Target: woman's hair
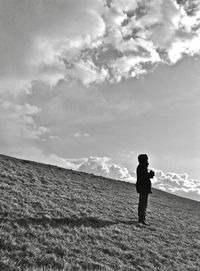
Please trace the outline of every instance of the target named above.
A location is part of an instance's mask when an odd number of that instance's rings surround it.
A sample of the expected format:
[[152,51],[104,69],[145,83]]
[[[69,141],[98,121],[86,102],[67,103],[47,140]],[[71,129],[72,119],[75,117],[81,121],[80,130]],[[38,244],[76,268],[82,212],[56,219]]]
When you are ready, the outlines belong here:
[[140,163],[146,163],[148,161],[148,157],[147,154],[140,154],[138,157],[139,164]]

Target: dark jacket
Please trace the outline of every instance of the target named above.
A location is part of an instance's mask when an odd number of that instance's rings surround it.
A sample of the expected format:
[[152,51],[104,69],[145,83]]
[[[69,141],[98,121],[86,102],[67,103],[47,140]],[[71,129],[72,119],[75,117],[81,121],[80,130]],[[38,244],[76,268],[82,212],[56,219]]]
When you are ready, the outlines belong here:
[[146,164],[139,164],[136,171],[137,177],[136,187],[137,193],[151,193],[151,182],[150,178],[152,178],[152,173],[148,173],[148,169]]

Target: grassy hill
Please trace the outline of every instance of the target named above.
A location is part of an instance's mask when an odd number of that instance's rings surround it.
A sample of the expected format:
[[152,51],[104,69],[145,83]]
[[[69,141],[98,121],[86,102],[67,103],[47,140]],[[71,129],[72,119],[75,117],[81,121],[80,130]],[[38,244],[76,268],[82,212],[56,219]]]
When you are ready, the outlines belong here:
[[137,225],[137,208],[138,196],[135,191],[135,185],[53,166],[17,159],[0,155],[0,270],[25,270],[29,271],[54,270],[114,270],[129,271],[133,270],[144,271],[164,270],[200,271],[200,260],[199,256],[200,248],[200,202],[184,199],[155,189],[149,199],[148,220],[152,226],[148,227]]

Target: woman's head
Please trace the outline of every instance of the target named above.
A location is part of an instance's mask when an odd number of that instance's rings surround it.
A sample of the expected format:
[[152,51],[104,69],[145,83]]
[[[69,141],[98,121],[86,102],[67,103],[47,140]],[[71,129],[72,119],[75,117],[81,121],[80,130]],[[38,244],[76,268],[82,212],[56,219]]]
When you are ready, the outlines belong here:
[[138,156],[138,160],[140,164],[148,164],[146,165],[150,164],[148,162],[148,158],[147,154],[141,154]]

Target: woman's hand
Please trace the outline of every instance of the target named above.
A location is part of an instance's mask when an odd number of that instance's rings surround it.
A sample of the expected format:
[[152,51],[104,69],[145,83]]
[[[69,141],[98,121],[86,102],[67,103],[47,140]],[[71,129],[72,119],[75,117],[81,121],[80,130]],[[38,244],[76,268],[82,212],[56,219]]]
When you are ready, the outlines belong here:
[[149,176],[151,178],[153,178],[155,176],[155,172],[151,170],[150,169]]

